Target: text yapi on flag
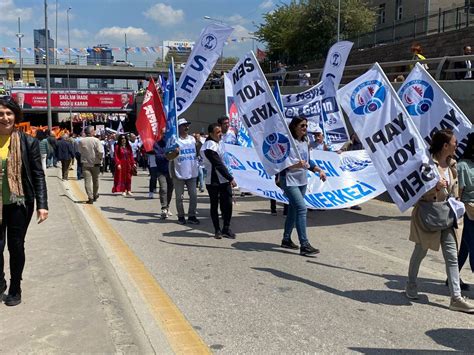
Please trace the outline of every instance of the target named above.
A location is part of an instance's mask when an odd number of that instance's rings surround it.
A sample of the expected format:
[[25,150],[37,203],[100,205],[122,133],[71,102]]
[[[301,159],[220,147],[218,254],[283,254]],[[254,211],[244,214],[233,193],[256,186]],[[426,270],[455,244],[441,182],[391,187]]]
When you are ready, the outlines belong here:
[[166,125],[166,120],[162,103],[153,79],[151,77],[145,94],[143,103],[136,122],[136,127],[146,151],[152,151],[155,142],[161,139],[162,130]]
[[267,173],[271,176],[294,164],[301,159],[298,152],[294,147],[296,146],[270,87],[253,53],[250,52],[237,63],[229,74],[232,82],[234,97],[241,121],[245,126],[250,136],[261,161]]
[[233,30],[231,27],[213,23],[202,30],[199,40],[196,43],[187,61],[184,69],[177,84],[176,95],[177,114],[180,115],[191,105],[203,86],[217,61],[222,54],[222,50],[226,40]]
[[338,91],[338,98],[351,123],[368,153],[384,184],[389,194],[402,212],[417,202],[422,195],[434,187],[439,179],[439,174],[429,155],[426,144],[380,66],[376,63],[370,70],[345,86]]
[[421,64],[417,63],[399,90],[398,95],[407,110],[420,133],[427,143],[431,144],[431,137],[438,131],[442,129],[451,129],[454,133],[458,141],[458,146],[456,152],[456,156],[461,157],[467,146],[467,136],[472,130],[472,125],[470,121],[455,103]]

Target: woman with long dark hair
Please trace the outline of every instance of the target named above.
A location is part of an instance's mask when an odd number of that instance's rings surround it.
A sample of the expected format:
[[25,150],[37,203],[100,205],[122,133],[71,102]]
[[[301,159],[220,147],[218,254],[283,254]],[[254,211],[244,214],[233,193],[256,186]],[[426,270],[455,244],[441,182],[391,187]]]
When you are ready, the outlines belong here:
[[132,176],[133,171],[136,167],[131,146],[126,135],[123,134],[119,136],[116,146],[115,144],[114,162],[115,162],[114,185],[112,191],[113,193],[118,192],[122,192],[122,196],[132,196],[131,188]]
[[[282,243],[281,247],[289,249],[298,249],[298,246],[291,241],[291,233],[296,225],[300,245],[300,255],[304,256],[318,254],[319,250],[311,246],[307,237],[306,229],[307,209],[304,198],[306,192],[307,182],[307,169],[319,173],[320,179],[325,182],[326,176],[324,172],[310,160],[307,133],[307,118],[297,117],[291,121],[289,127],[290,131],[295,141],[301,160],[297,163],[283,170],[279,175],[280,185],[289,201],[288,213],[286,218]],[[289,155],[296,159],[298,155],[292,148]]]
[[406,290],[407,297],[411,299],[418,299],[417,277],[420,266],[429,249],[437,251],[441,248],[445,261],[451,300],[449,308],[452,310],[470,313],[474,313],[474,306],[464,299],[461,293],[458,263],[458,241],[454,227],[450,227],[440,231],[427,231],[420,216],[420,202],[426,203],[443,202],[450,196],[458,197],[459,193],[458,178],[456,163],[454,156],[457,145],[456,138],[451,130],[443,129],[433,135],[429,151],[440,175],[440,179],[435,187],[423,195],[413,209],[410,227],[410,240],[416,243],[410,260]]
[[[467,146],[458,164],[460,199],[465,204],[466,212],[464,216],[464,225],[462,235],[461,245],[458,258],[459,270],[461,270],[469,255],[469,261],[472,273],[474,270],[474,133],[471,133],[468,138]],[[470,286],[467,284],[461,284],[464,289],[469,290]]]
[[34,211],[34,205],[36,200],[36,206],[38,223],[42,222],[48,218],[47,189],[38,140],[19,131],[15,126],[22,121],[23,113],[17,103],[8,97],[0,98],[0,154],[2,166],[0,170],[0,187],[1,191],[0,216],[0,298],[8,287],[5,279],[3,251],[7,243],[10,257],[10,284],[8,294],[5,300],[6,306],[14,306],[21,303],[21,285],[22,275],[25,263],[25,255],[24,246],[26,233]]

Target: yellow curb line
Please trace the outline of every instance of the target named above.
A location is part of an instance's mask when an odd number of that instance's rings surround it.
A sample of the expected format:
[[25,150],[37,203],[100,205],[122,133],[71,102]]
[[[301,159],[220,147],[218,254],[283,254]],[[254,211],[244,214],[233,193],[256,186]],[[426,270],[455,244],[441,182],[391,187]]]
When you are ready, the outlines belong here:
[[[178,354],[211,354],[211,351],[184,316],[165,291],[147,269],[143,263],[128,246],[119,234],[99,211],[91,205],[86,205],[84,211],[104,238],[117,258],[136,285],[147,304],[155,320],[162,330],[168,340],[173,351]],[[80,187],[77,181],[69,180],[73,196],[78,200],[87,200],[87,197]]]

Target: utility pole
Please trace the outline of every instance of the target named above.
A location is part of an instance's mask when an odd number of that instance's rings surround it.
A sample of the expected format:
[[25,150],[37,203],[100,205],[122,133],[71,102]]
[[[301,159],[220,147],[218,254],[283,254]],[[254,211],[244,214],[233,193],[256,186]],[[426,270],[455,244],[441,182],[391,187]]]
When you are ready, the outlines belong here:
[[46,51],[45,57],[46,63],[46,77],[47,99],[47,118],[48,126],[49,130],[52,130],[52,121],[51,98],[50,76],[49,57],[49,35],[48,24],[47,9],[48,5],[47,4],[47,0],[44,0],[44,11],[45,31],[46,43],[45,47]]
[[338,0],[338,9],[337,26],[337,42],[341,41],[340,40],[340,31],[341,9],[341,0]]
[[[125,32],[124,36],[125,42],[125,60],[128,64],[128,54],[127,39],[127,35]],[[126,87],[128,90],[128,79],[126,79]]]
[[22,37],[24,37],[24,34],[21,33],[21,21],[19,16],[18,18],[18,33],[15,35],[18,37],[19,43],[19,55],[20,73],[20,78],[22,82],[23,80],[23,72],[22,53]]
[[68,47],[68,56],[67,77],[68,93],[69,99],[69,108],[70,128],[71,135],[73,131],[72,108],[71,92],[70,79],[70,74],[69,67],[71,64],[71,53],[70,36],[69,15],[69,13],[72,8],[70,6],[67,10],[67,27]]
[[55,44],[54,49],[55,47],[54,54],[54,64],[58,65],[57,54],[57,50],[58,32],[58,0],[56,0],[55,17]]

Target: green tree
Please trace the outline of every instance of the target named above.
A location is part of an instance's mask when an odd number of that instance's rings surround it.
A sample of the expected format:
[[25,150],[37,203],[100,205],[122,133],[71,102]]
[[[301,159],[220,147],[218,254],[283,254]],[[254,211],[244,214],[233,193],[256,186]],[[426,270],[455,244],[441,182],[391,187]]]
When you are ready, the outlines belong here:
[[[274,12],[264,15],[264,23],[260,24],[256,36],[262,41],[266,42],[269,59],[274,61],[278,60],[293,65],[321,58],[325,56],[330,46],[337,40],[337,2],[333,0],[295,0],[288,4],[279,6]],[[341,39],[355,37],[359,33],[370,31],[375,21],[375,12],[368,7],[365,0],[341,0]]]

